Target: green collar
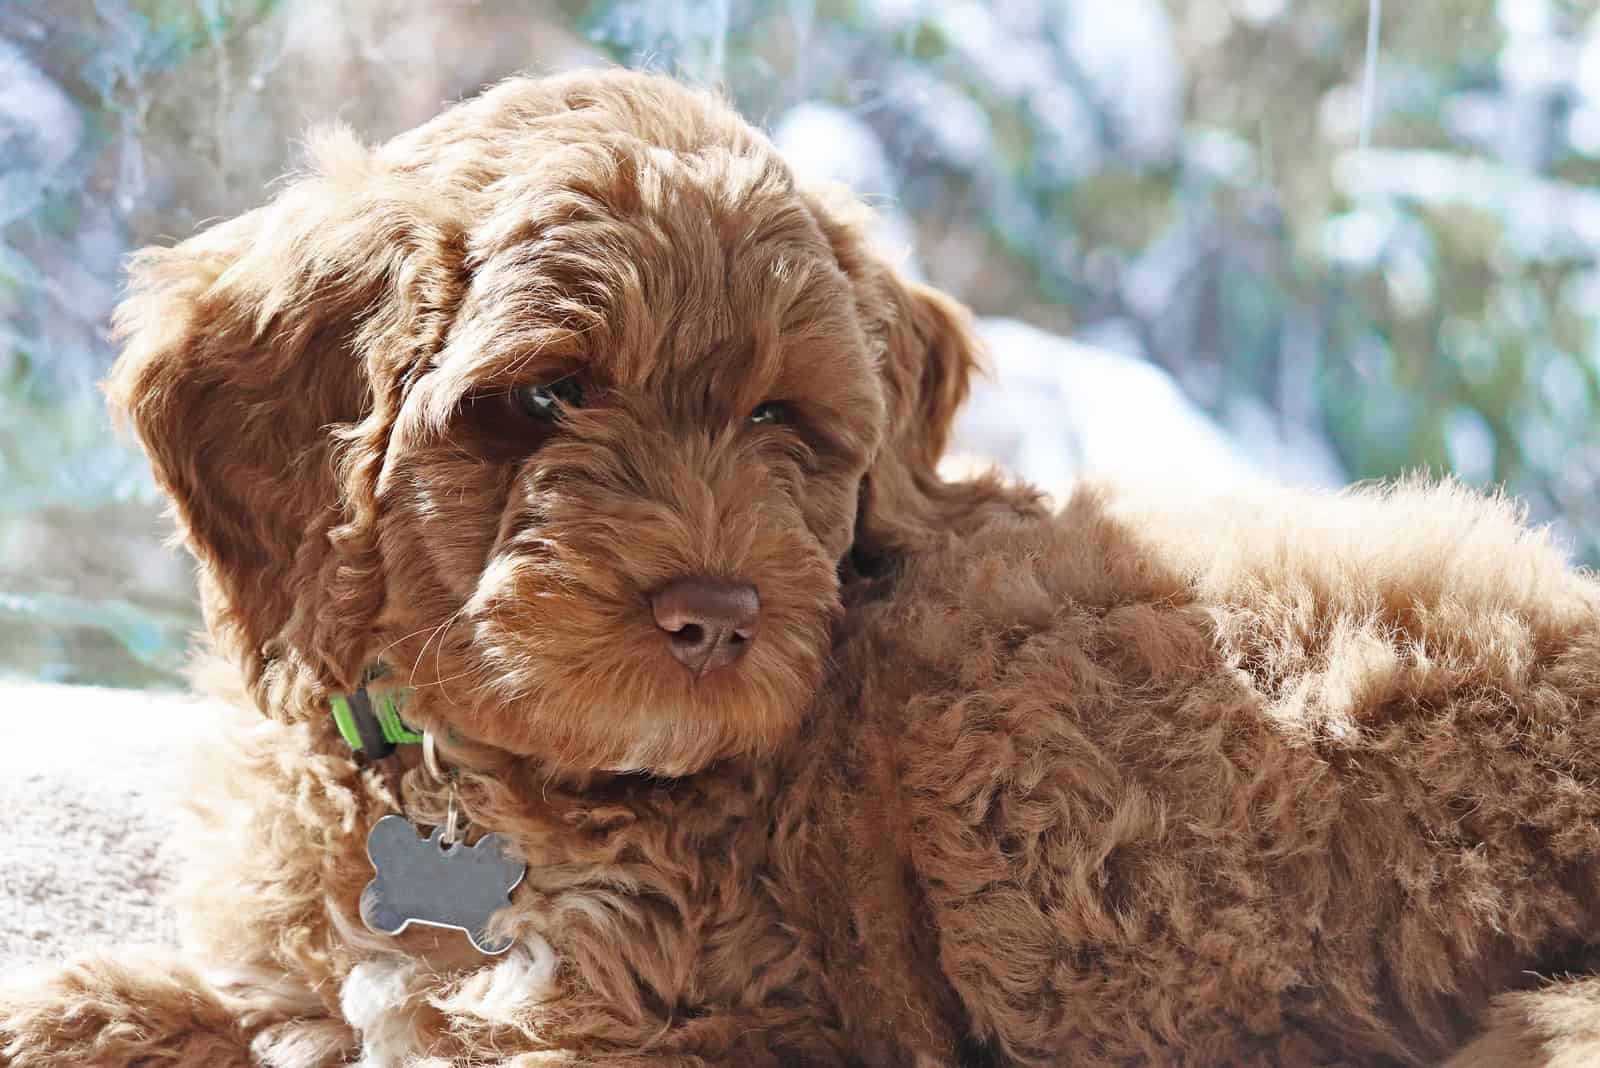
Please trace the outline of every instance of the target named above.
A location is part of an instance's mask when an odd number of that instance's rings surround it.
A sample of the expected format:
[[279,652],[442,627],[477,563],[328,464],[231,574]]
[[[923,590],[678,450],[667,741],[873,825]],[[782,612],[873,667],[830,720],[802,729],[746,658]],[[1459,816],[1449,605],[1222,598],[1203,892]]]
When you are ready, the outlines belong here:
[[422,743],[422,732],[415,731],[401,719],[400,710],[409,694],[408,690],[387,690],[373,695],[364,684],[352,694],[332,694],[329,699],[333,719],[341,735],[354,752],[369,760],[381,759],[392,754],[398,745]]

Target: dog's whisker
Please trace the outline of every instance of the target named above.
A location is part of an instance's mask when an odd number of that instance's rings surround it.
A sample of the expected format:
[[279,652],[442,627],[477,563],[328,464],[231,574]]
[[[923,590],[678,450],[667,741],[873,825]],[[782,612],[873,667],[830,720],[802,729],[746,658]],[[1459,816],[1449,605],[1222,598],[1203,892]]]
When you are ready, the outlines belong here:
[[[479,668],[471,667],[449,676],[432,678],[426,681],[415,684],[414,688],[420,690],[432,687],[439,687],[443,693],[443,687],[448,683],[479,674]],[[448,701],[448,693],[444,694]]]
[[397,646],[424,632],[437,629],[437,626],[424,626],[393,640],[381,648],[377,655],[378,660],[382,660],[387,654]]
[[446,629],[450,626],[451,620],[447,621],[432,628],[428,638],[420,648],[411,668],[408,679],[408,685],[417,686],[416,679],[422,660],[429,645]]
[[466,603],[459,607],[441,624],[437,627],[421,647],[413,664],[410,676],[413,684],[423,658],[429,646],[437,640],[435,669],[437,674],[440,667],[439,655],[443,648],[443,635],[456,624],[467,609]]

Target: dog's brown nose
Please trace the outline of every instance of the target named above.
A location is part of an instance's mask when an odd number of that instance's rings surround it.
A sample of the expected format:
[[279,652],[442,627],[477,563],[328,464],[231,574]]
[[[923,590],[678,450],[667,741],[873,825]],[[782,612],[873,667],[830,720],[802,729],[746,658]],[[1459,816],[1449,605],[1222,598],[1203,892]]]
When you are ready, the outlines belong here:
[[651,597],[652,612],[658,627],[666,633],[671,654],[698,678],[734,663],[744,654],[755,636],[759,620],[759,597],[754,585],[729,583],[700,578],[679,578],[661,587]]

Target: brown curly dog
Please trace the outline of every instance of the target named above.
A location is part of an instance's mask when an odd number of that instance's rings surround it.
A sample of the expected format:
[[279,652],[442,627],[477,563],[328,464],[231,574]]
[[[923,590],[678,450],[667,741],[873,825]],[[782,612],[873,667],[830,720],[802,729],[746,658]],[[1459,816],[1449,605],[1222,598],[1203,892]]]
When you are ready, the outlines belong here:
[[[315,168],[263,208],[136,261],[110,394],[144,442],[198,564],[209,633],[248,719],[200,797],[199,858],[183,898],[184,952],[90,957],[0,1000],[0,1061],[14,1067],[105,1066],[1068,1065],[1565,1065],[1600,1063],[1600,991],[1588,980],[1600,931],[1600,593],[1506,505],[1446,485],[1329,496],[1267,492],[1204,505],[1085,487],[1050,517],[1030,491],[993,480],[943,481],[935,466],[976,356],[962,310],[899,276],[867,246],[863,211],[841,190],[801,188],[767,142],[717,99],[654,77],[613,72],[507,83],[374,150],[336,132],[314,143]],[[392,938],[362,926],[369,829],[396,811],[425,828],[447,821],[448,789],[410,747],[359,761],[330,717],[330,700],[359,692],[376,664],[411,727],[439,737],[472,832],[504,834],[527,872],[489,927],[513,948],[485,957],[460,932],[415,926]]]

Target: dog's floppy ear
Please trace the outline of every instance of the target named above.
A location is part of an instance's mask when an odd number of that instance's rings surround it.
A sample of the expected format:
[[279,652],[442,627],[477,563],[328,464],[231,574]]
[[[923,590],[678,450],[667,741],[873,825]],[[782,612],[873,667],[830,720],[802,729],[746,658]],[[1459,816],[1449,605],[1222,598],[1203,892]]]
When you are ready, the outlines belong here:
[[210,629],[242,663],[251,687],[304,684],[349,687],[358,681],[385,586],[375,529],[377,482],[390,432],[409,373],[438,348],[462,289],[464,240],[448,200],[388,171],[348,134],[332,130],[312,140],[314,168],[262,208],[221,224],[171,249],[149,249],[133,259],[129,295],[115,315],[115,332],[125,346],[106,386],[113,409],[129,418],[176,513],[181,532],[200,565],[202,602]]
[[807,190],[839,265],[855,287],[857,312],[870,344],[878,350],[885,400],[885,422],[881,443],[864,479],[854,545],[855,552],[872,556],[914,550],[945,534],[972,528],[999,508],[1012,511],[1037,509],[1037,495],[988,476],[948,483],[938,475],[938,464],[947,444],[957,410],[967,398],[971,376],[979,370],[981,346],[973,332],[970,313],[956,301],[930,287],[903,277],[878,254],[869,238],[872,212],[842,186],[816,186]]
[[881,368],[885,390],[887,421],[883,442],[865,478],[856,545],[871,550],[910,550],[938,531],[961,527],[990,497],[988,484],[951,483],[939,478],[938,469],[957,411],[968,395],[970,378],[979,369],[979,349],[966,308],[930,287],[905,279],[884,265],[883,284],[889,318],[885,325]]

